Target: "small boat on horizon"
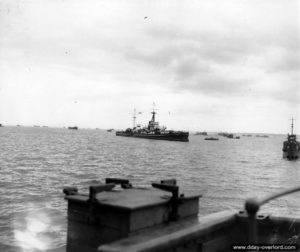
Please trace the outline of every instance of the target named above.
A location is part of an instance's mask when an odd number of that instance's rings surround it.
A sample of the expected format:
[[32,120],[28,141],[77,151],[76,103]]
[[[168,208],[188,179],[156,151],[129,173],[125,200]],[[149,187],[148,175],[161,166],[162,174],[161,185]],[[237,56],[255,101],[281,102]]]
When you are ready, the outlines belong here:
[[300,155],[300,143],[297,141],[296,136],[293,131],[293,123],[294,119],[292,118],[291,130],[291,134],[288,134],[287,137],[287,141],[284,141],[282,150],[283,152],[283,158],[286,158],[291,160],[294,159],[298,159]]
[[218,133],[218,135],[229,138],[230,139],[240,139],[240,136],[236,136],[232,133]]
[[266,138],[270,137],[267,135],[256,135],[256,137]]
[[141,127],[140,125],[136,125],[135,123],[136,117],[136,112],[134,108],[133,124],[133,128],[128,128],[124,131],[116,131],[116,136],[130,137],[139,138],[143,138],[156,140],[160,140],[177,141],[188,142],[189,140],[189,132],[183,131],[166,130],[166,127],[161,127],[159,126],[159,122],[155,121],[155,117],[156,113],[154,107],[155,104],[153,104],[153,111],[151,112],[152,116],[151,120],[149,122],[147,127]]
[[206,140],[211,140],[215,141],[219,140],[219,138],[211,137],[207,137],[203,139]]
[[111,128],[112,129],[107,129],[107,132],[111,132],[115,130]]
[[76,126],[71,127],[73,126],[70,127],[69,125],[68,129],[71,130],[78,130],[78,127]]
[[232,139],[234,138],[234,135],[231,133],[229,134],[225,137]]
[[207,136],[208,135],[207,132],[197,132],[193,135],[202,135]]

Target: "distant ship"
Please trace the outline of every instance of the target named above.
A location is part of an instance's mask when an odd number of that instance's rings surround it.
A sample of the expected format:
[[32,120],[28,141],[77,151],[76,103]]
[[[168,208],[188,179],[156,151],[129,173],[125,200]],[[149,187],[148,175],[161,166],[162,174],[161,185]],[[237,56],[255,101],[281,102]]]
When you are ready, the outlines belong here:
[[115,129],[107,129],[107,132],[111,132]]
[[232,139],[234,138],[234,135],[231,133],[230,133],[225,137]]
[[238,136],[234,136],[234,134],[230,133],[220,132],[222,133],[218,133],[218,135],[229,138],[230,139],[240,139],[240,137]]
[[207,132],[197,132],[193,135],[202,135],[207,136],[208,135]]
[[288,134],[287,139],[287,141],[284,141],[283,144],[283,150],[282,148],[283,153],[283,157],[289,159],[298,159],[300,155],[300,143],[297,141],[296,136],[293,131],[293,123],[294,119],[292,118],[291,130],[291,134]]
[[209,140],[218,141],[219,139],[220,138],[211,137],[207,137],[203,139],[205,140]]
[[256,135],[256,137],[266,138],[270,137],[267,135]]
[[68,129],[73,130],[78,130],[78,127],[76,126],[72,127],[68,127]]
[[221,136],[229,138],[233,138],[233,134],[224,132],[217,133],[219,134],[217,135]]
[[148,124],[148,126],[143,128],[139,125],[135,126],[136,114],[135,110],[134,109],[133,124],[133,128],[128,128],[124,131],[116,131],[116,136],[132,137],[139,138],[143,138],[159,140],[179,141],[188,142],[189,140],[189,132],[181,131],[166,130],[166,127],[160,127],[158,122],[155,121],[155,115],[156,113],[153,106],[153,108],[152,117]]

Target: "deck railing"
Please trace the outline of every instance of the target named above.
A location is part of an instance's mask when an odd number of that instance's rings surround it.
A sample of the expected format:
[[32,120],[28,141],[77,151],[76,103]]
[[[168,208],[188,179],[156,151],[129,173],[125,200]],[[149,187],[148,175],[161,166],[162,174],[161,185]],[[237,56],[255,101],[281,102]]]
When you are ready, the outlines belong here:
[[249,220],[249,244],[253,244],[257,243],[257,230],[256,215],[259,210],[260,207],[266,203],[272,200],[295,192],[299,192],[300,190],[300,186],[299,186],[292,188],[283,190],[279,192],[260,198],[249,198],[245,203],[245,210],[247,211]]

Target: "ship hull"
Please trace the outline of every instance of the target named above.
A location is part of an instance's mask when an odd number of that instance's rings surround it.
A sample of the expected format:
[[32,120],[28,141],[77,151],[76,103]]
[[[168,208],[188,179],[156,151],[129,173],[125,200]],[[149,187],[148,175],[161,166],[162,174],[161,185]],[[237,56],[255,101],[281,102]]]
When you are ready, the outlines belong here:
[[295,135],[290,135],[287,142],[286,140],[283,144],[283,158],[292,159],[298,159],[300,156],[300,144],[297,140],[296,142],[296,138],[290,139],[291,137],[295,137]]
[[177,141],[188,142],[189,140],[189,133],[187,132],[178,132],[166,133],[156,134],[138,133],[121,131],[117,131],[116,134],[116,136],[130,137],[139,138],[143,138],[157,140]]
[[283,158],[290,159],[298,159],[300,156],[300,151],[296,150],[294,151],[284,151],[283,154]]

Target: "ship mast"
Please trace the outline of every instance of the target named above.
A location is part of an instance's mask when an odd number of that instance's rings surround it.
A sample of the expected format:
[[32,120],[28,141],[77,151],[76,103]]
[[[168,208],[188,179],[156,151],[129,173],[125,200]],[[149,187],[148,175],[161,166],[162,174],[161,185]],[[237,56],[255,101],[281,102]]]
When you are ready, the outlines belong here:
[[134,108],[133,121],[133,128],[135,128],[136,120],[136,108]]
[[153,101],[153,111],[151,112],[152,116],[152,117],[151,121],[154,122],[155,122],[155,113],[156,115],[155,108],[155,104]]
[[291,128],[291,135],[293,135],[293,122],[295,119],[293,118],[289,120],[291,120],[292,121]]

